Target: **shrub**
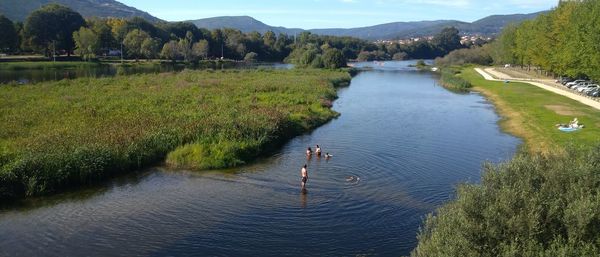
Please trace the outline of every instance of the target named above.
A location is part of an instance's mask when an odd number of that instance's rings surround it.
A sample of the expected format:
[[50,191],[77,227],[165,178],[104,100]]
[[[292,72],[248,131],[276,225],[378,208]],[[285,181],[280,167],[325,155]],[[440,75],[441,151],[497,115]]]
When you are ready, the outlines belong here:
[[437,212],[428,216],[418,236],[419,244],[411,255],[415,257],[426,256],[596,256],[600,250],[600,164],[600,147],[589,151],[571,149],[567,153],[547,156],[522,153],[510,161],[499,165],[485,164],[481,185],[464,184],[458,188],[456,199],[437,210]]
[[459,77],[459,73],[451,69],[447,68],[442,70],[441,74],[440,83],[445,87],[461,91],[465,91],[472,87],[471,83],[463,78]]

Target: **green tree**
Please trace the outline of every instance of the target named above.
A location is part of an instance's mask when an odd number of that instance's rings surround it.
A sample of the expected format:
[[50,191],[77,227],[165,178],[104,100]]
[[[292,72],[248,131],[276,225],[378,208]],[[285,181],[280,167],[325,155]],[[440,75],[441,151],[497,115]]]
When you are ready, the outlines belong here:
[[13,22],[4,16],[0,14],[0,52],[11,52],[15,51],[18,45],[18,35]]
[[341,50],[340,50],[336,48],[330,48],[326,50],[325,50],[323,54],[323,66],[326,68],[334,69],[344,67],[347,65],[346,60]]
[[518,60],[515,54],[516,43],[515,40],[516,35],[516,31],[518,27],[516,24],[508,24],[503,30],[498,38],[493,44],[493,51],[492,55],[496,64],[517,64]]
[[441,50],[442,54],[440,55],[442,56],[452,51],[457,49],[462,48],[460,35],[458,30],[454,27],[445,27],[439,34],[435,35],[432,41],[433,45]]
[[100,43],[99,42],[99,38],[97,34],[93,30],[83,27],[73,33],[73,38],[75,42],[76,46],[75,53],[81,56],[82,59],[87,61],[91,60],[96,57],[96,53],[98,52]]
[[151,38],[149,34],[146,32],[138,29],[134,29],[126,35],[124,42],[124,46],[126,47],[128,55],[131,57],[133,57],[137,60],[141,57],[143,56],[142,49],[142,45],[145,40]]
[[195,60],[198,60],[204,58],[206,59],[208,57],[209,49],[209,42],[206,40],[200,40],[199,42],[195,43],[194,44],[192,47],[192,56],[193,54]]
[[27,36],[32,47],[44,53],[49,56],[54,47],[58,50],[65,50],[69,56],[75,46],[72,35],[86,23],[81,15],[67,7],[56,4],[49,4],[31,13],[26,20],[24,29]]
[[250,52],[246,54],[244,58],[244,61],[249,62],[255,62],[257,60],[258,56],[258,54],[253,52]]
[[91,29],[98,35],[99,39],[99,47],[101,51],[106,52],[113,47],[116,47],[120,45],[113,36],[113,34],[110,26],[108,25],[107,20],[95,18],[87,21],[86,22]]
[[407,54],[406,52],[397,52],[399,53],[395,53],[392,58],[394,60],[406,60],[408,55]]
[[160,41],[157,39],[151,38],[147,38],[142,42],[141,49],[141,54],[149,60],[158,56],[158,52],[160,44]]
[[162,58],[170,60],[174,62],[179,59],[181,55],[178,42],[174,40],[172,40],[163,45],[161,53]]
[[519,63],[523,68],[526,64],[529,70],[532,63],[533,49],[532,44],[534,44],[534,40],[533,35],[534,25],[533,21],[524,21],[517,29],[515,35],[515,45],[514,49],[515,55],[519,61]]

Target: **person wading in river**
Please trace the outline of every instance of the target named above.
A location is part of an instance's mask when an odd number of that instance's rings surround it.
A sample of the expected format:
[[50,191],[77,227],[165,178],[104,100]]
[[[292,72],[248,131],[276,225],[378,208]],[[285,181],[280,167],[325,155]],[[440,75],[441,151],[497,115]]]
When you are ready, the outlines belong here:
[[308,175],[307,166],[306,163],[301,170],[301,186],[303,190],[305,187],[305,185],[308,179]]

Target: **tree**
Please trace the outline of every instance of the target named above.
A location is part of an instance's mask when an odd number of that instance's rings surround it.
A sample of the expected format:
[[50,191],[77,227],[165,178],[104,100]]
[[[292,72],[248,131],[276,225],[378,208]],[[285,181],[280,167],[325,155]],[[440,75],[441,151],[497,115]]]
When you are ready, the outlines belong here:
[[516,46],[515,40],[515,36],[518,26],[514,24],[508,24],[503,30],[498,38],[493,44],[493,53],[492,53],[495,64],[516,64],[518,61],[514,50]]
[[395,53],[392,58],[394,60],[406,60],[408,55],[407,54],[406,52],[397,52],[399,53]]
[[445,27],[439,34],[435,35],[432,41],[433,45],[441,50],[441,56],[445,55],[450,52],[457,49],[462,48],[461,39],[459,35],[459,30],[454,27]]
[[330,48],[326,50],[325,50],[322,59],[323,57],[323,66],[326,68],[334,69],[344,67],[347,65],[346,60],[343,55],[342,51],[336,48]]
[[11,52],[16,50],[18,42],[18,35],[13,22],[4,16],[0,14],[0,36],[0,48],[0,52]]
[[96,54],[99,48],[99,38],[97,34],[93,30],[83,27],[81,29],[73,33],[73,37],[76,46],[75,53],[81,56],[82,59],[88,61],[96,57]]
[[178,59],[180,58],[181,54],[179,48],[179,44],[176,40],[172,40],[163,45],[161,53],[162,58],[166,59],[171,60],[174,62]]
[[160,43],[158,39],[151,38],[147,38],[142,42],[141,49],[141,54],[149,60],[150,59],[155,58],[158,54],[159,45]]
[[249,62],[255,62],[257,60],[258,54],[253,52],[250,52],[246,54],[244,58],[244,61]]
[[106,53],[113,47],[120,45],[113,36],[111,28],[108,24],[106,20],[96,18],[85,21],[92,30],[98,35],[99,41],[99,46],[100,50]]
[[198,60],[202,58],[207,58],[207,56],[209,52],[209,42],[206,40],[200,40],[199,42],[195,43],[194,44],[192,47],[192,54],[195,60]]
[[138,29],[134,29],[126,35],[124,42],[125,47],[127,48],[127,52],[129,56],[134,57],[137,62],[138,58],[143,57],[142,48],[143,41],[150,38],[150,35],[146,32]]
[[49,56],[54,47],[58,50],[65,50],[69,56],[75,46],[72,34],[86,24],[81,15],[67,7],[56,4],[49,4],[33,12],[26,20],[25,27],[25,31],[31,46]]
[[106,24],[111,28],[111,32],[113,36],[113,37],[119,45],[123,42],[127,34],[128,30],[127,26],[127,22],[125,19],[117,18],[111,18],[107,19]]

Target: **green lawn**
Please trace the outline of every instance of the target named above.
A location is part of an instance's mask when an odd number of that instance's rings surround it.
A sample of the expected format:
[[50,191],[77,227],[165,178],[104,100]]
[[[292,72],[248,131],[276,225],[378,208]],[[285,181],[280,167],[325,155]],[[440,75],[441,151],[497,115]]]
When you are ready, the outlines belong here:
[[133,170],[165,160],[172,166],[198,169],[221,168],[243,164],[293,136],[326,122],[337,115],[330,107],[330,101],[336,97],[335,86],[349,83],[350,77],[346,71],[314,70],[280,70],[250,71],[231,70],[227,71],[186,71],[175,74],[153,74],[94,79],[79,79],[20,86],[0,86],[0,199],[49,193],[68,187],[94,183],[112,175]]
[[[502,82],[487,81],[472,68],[473,67],[463,68],[460,76],[472,83],[475,89],[483,93],[495,103],[500,114],[505,118],[501,124],[507,131],[525,139],[527,148],[533,151],[547,152],[556,149],[562,149],[571,145],[586,148],[598,145],[600,141],[600,111],[571,99],[525,83],[510,83],[506,84]],[[560,131],[554,126],[559,123],[567,123],[576,116],[586,128],[577,132],[567,133]]]

